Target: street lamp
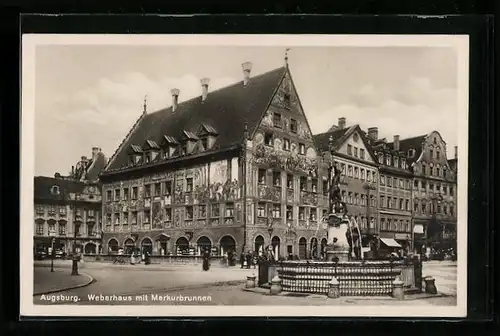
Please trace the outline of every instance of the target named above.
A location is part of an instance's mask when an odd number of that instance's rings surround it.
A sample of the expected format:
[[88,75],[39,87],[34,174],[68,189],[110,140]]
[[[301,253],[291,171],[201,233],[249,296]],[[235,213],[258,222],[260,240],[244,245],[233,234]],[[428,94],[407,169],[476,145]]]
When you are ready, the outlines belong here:
[[51,240],[51,272],[54,272],[54,250],[55,236],[55,232],[53,231],[52,230],[49,234],[50,237],[52,237]]
[[72,266],[72,271],[71,275],[79,275],[78,270],[78,259],[76,255],[77,234],[76,214],[76,212],[77,208],[75,204],[73,207],[74,217],[73,215],[74,233],[73,247]]

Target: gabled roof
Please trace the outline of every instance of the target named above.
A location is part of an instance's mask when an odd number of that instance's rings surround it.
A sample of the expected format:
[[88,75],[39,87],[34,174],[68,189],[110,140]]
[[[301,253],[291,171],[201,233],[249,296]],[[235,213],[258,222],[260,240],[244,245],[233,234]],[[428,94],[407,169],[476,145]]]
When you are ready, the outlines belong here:
[[131,144],[127,152],[129,154],[139,154],[143,152],[142,148],[138,145]]
[[244,86],[243,80],[221,89],[209,92],[207,97],[203,103],[201,96],[179,103],[174,113],[171,107],[152,113],[144,115],[134,127],[129,136],[124,140],[107,167],[107,171],[113,171],[127,166],[128,162],[126,150],[133,144],[141,144],[147,139],[152,140],[158,143],[167,135],[179,140],[184,130],[193,133],[197,132],[201,124],[209,125],[219,132],[213,148],[223,149],[241,144],[243,140],[245,124],[247,124],[248,130],[252,135],[260,122],[274,94],[287,70],[286,66],[250,78],[249,83]]
[[87,173],[85,179],[87,181],[92,181],[90,182],[98,181],[100,173],[103,171],[107,163],[107,159],[103,153],[99,151],[96,155],[95,159],[93,159],[90,165],[87,169]]
[[199,140],[199,137],[193,133],[188,131],[184,130],[182,135],[182,139],[191,140]]
[[162,145],[167,145],[165,144],[174,145],[179,145],[179,143],[174,137],[166,135],[164,135],[161,142]]
[[329,145],[330,147],[330,141],[335,148],[338,145],[340,140],[344,138],[344,136],[349,129],[350,128],[342,128],[344,129],[339,129],[332,131],[327,132],[313,135],[313,139],[316,144],[317,148],[320,152],[326,152],[330,150]]
[[212,135],[216,135],[218,134],[217,130],[210,125],[203,123],[200,128],[200,129],[197,134],[200,135],[205,134]]
[[161,149],[160,148],[156,142],[152,140],[145,140],[145,141],[142,147],[143,150],[157,149]]
[[[410,164],[416,161],[420,156],[422,152],[422,145],[427,137],[427,133],[426,135],[422,135],[414,137],[399,140],[399,145],[400,151],[403,151],[407,155],[410,149],[414,149],[416,154],[412,157],[407,156],[407,158],[407,162]],[[394,146],[393,142],[387,143],[387,147],[393,151]]]
[[[59,179],[51,177],[39,176],[34,176],[34,198],[35,202],[38,200],[47,200],[60,201],[69,200],[70,196],[70,193],[82,193],[85,186],[85,183],[79,181],[63,179]],[[53,194],[51,190],[53,186],[59,186],[59,194]]]

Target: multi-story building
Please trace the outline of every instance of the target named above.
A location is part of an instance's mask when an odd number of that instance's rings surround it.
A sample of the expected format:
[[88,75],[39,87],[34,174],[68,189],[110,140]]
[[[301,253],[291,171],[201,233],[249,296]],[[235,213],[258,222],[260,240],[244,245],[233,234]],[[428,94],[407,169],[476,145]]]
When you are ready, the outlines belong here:
[[49,247],[53,247],[54,251],[60,251],[67,254],[74,252],[99,253],[101,241],[101,194],[99,185],[58,178],[38,176],[34,178],[34,244],[35,252],[49,252]]
[[72,172],[66,177],[57,172],[54,177],[36,176],[34,180],[34,251],[47,253],[53,242],[53,249],[67,254],[72,253],[75,247],[76,252],[99,253],[101,246],[101,188],[98,182],[98,176],[106,163],[106,158],[99,148],[92,148],[92,157],[89,161],[85,156],[77,165],[77,169],[72,168]]
[[386,246],[391,248],[402,249],[408,252],[412,251],[412,192],[413,174],[410,166],[407,161],[407,148],[408,142],[405,140],[401,141],[399,135],[394,135],[393,142],[389,144],[385,138],[378,139],[378,127],[370,127],[367,134],[370,144],[373,149],[379,165],[379,211],[378,216],[380,241]]
[[378,208],[378,164],[375,155],[368,139],[357,124],[346,128],[346,119],[342,117],[339,120],[337,126],[333,125],[328,132],[315,135],[314,136],[318,150],[325,155],[325,165],[332,161],[338,163],[342,171],[341,190],[342,200],[346,203],[349,213],[353,216],[361,229],[363,238],[362,242],[364,247],[368,247],[369,243],[378,232],[377,226]]
[[196,254],[207,248],[217,255],[232,251],[238,253],[244,250],[260,250],[270,244],[278,256],[297,255],[304,258],[317,250],[320,243],[326,244],[326,232],[320,228],[319,221],[326,204],[322,183],[319,179],[317,153],[310,129],[293,82],[288,65],[254,77],[250,76],[252,64],[246,61],[243,65],[243,80],[224,88],[210,92],[208,79],[201,79],[201,96],[179,103],[179,89],[172,89],[172,106],[149,114],[146,107],[113,156],[101,177],[103,184],[104,252],[114,253],[121,249],[128,251],[138,247],[155,255],[170,254]]
[[[413,215],[416,251],[421,251],[421,247],[425,245],[432,245],[438,248],[452,247],[456,249],[457,201],[457,184],[456,165],[447,159],[447,150],[445,142],[437,131],[433,131],[428,134],[408,139],[401,140],[408,155],[408,161],[412,166],[414,175],[413,190]],[[455,157],[457,151],[455,147]]]

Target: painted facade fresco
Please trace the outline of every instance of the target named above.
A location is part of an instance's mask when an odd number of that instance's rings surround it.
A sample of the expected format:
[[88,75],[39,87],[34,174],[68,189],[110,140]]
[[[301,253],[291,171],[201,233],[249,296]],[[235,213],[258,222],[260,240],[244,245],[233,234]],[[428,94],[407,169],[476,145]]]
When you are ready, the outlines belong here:
[[260,144],[255,147],[253,163],[259,165],[265,165],[269,167],[307,175],[312,174],[316,174],[317,170],[317,163],[316,159],[298,155],[291,155],[290,152]]

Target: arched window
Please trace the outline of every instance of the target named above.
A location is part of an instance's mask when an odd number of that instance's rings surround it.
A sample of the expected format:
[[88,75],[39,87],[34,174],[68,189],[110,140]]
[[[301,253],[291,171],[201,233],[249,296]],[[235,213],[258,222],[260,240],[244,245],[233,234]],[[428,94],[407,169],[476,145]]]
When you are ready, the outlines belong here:
[[186,237],[181,237],[177,239],[175,243],[176,249],[176,254],[179,255],[188,255],[189,253],[189,242]]
[[256,238],[255,236],[254,247],[254,251],[256,251],[260,256],[264,251],[264,240],[263,236],[259,235]]
[[198,255],[200,255],[205,251],[209,251],[210,253],[212,246],[212,244],[209,238],[205,236],[200,236],[202,237],[199,237],[196,243],[197,245],[197,249]]
[[306,259],[307,257],[307,242],[306,238],[302,237],[299,240],[299,258],[302,259]]
[[229,236],[225,235],[227,236],[222,237],[219,244],[220,244],[221,252],[223,254],[227,252],[232,251],[233,253],[236,252],[236,243],[234,239],[230,236]]
[[133,239],[129,238],[125,240],[124,245],[124,253],[127,254],[131,254],[134,252],[135,246],[135,242]]
[[118,245],[118,241],[117,240],[113,238],[108,241],[108,252],[111,253],[117,253],[119,249]]

